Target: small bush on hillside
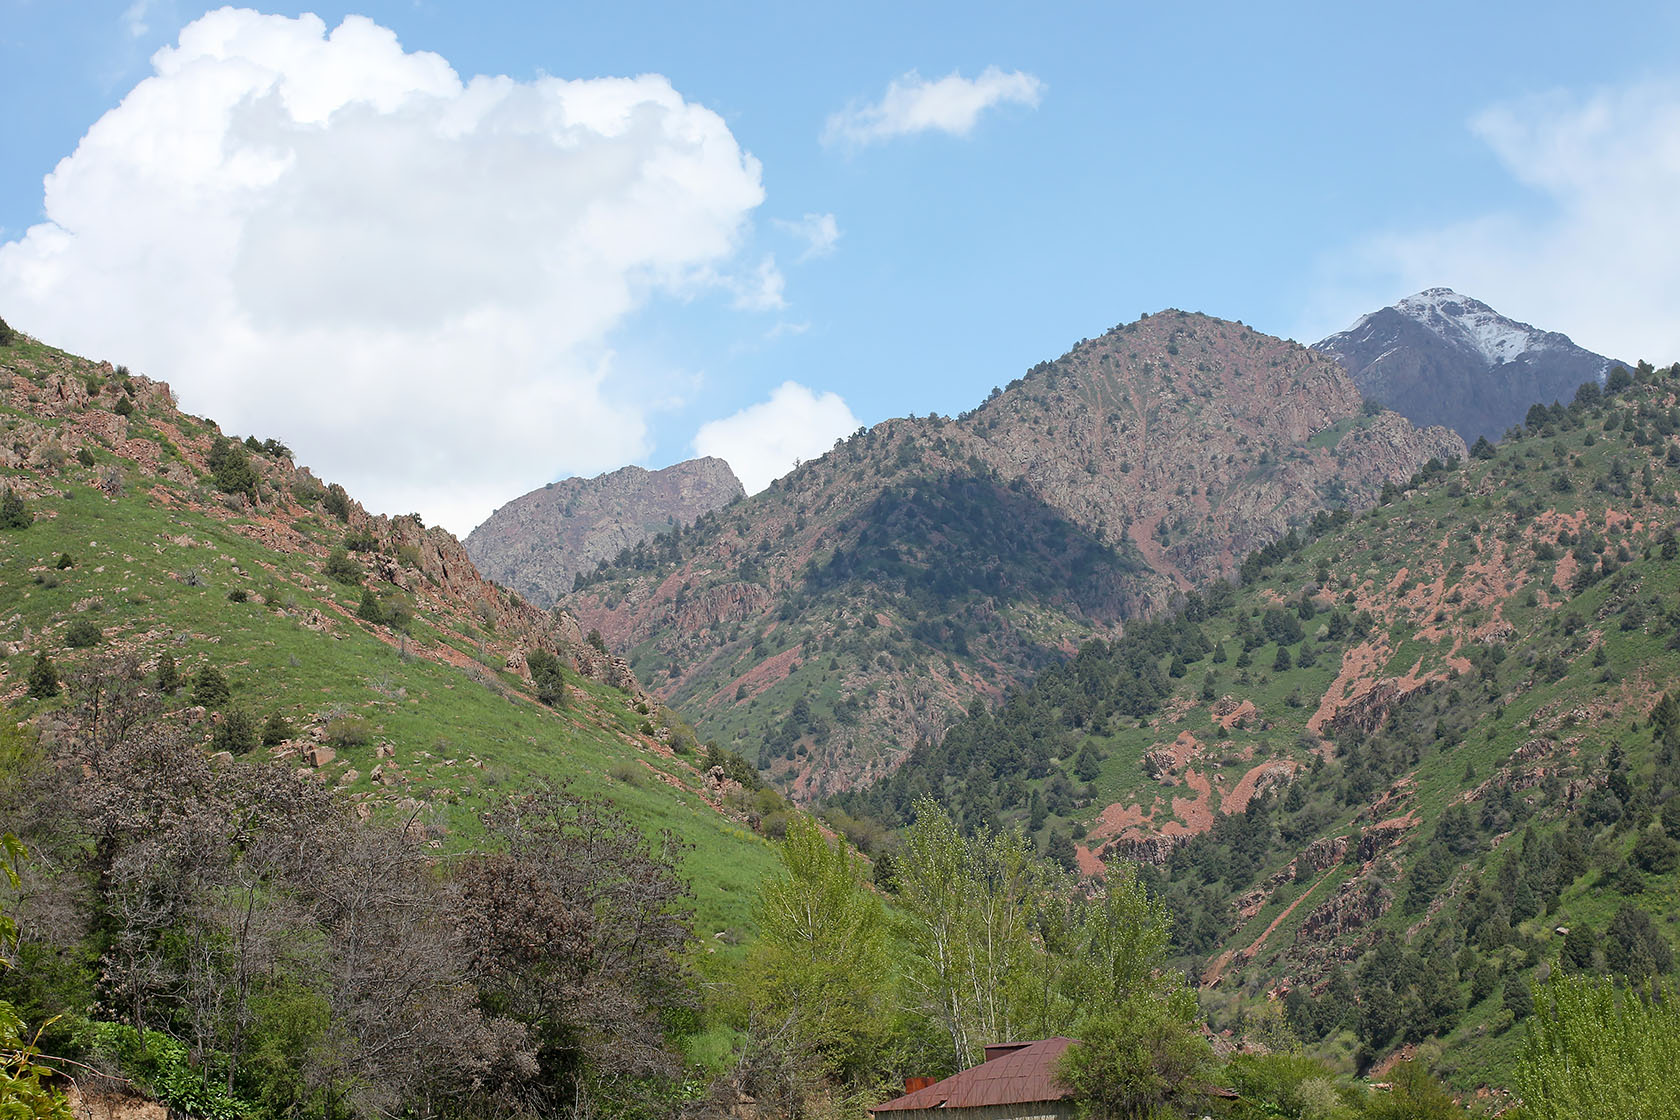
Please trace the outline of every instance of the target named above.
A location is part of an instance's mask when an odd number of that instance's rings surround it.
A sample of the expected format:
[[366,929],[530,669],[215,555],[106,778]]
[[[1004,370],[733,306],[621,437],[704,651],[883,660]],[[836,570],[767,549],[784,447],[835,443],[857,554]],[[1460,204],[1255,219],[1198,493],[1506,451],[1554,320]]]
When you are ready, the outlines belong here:
[[234,589],[228,593],[227,597],[228,601],[236,603],[244,603],[249,599],[248,592],[244,589]]
[[84,447],[77,449],[76,458],[79,464],[85,467],[91,467],[95,465],[96,461],[94,456],[88,448]]
[[351,586],[360,584],[364,577],[363,569],[341,546],[331,552],[323,568],[324,574],[334,581]]
[[173,655],[166,650],[159,655],[156,672],[156,687],[159,692],[166,695],[172,695],[181,688],[182,679]]
[[341,485],[334,483],[328,487],[322,499],[322,504],[324,509],[342,521],[347,522],[349,517],[350,507],[347,493]]
[[211,750],[228,751],[234,754],[243,754],[255,749],[259,740],[259,732],[255,720],[241,708],[230,708],[216,726],[211,738]]
[[16,338],[16,332],[2,319],[0,319],[0,346],[10,346]]
[[364,587],[357,613],[358,618],[376,625],[383,624],[385,620],[385,613],[377,595],[371,587]]
[[359,717],[346,715],[335,718],[328,722],[325,729],[326,742],[337,748],[343,748],[363,746],[371,741],[371,730],[365,720]]
[[215,440],[206,461],[218,489],[230,493],[241,493],[255,501],[258,477],[244,445],[228,438],[219,436]]
[[269,747],[280,745],[293,737],[295,728],[281,711],[277,710],[270,714],[263,726],[261,733],[262,746]]
[[369,552],[376,551],[378,547],[378,541],[371,531],[363,530],[354,531],[346,536],[344,543],[346,550],[357,552]]
[[103,638],[103,631],[93,620],[83,617],[73,621],[67,629],[65,636],[66,646],[77,649],[88,648],[99,644]]
[[0,529],[20,529],[29,527],[33,519],[23,498],[8,486],[0,496]]
[[131,415],[135,412],[135,407],[129,397],[126,396],[119,398],[114,410],[118,414],[126,417]]
[[56,563],[56,568],[60,570],[68,569],[74,567],[74,560],[67,552],[61,554]]
[[28,677],[28,697],[36,699],[49,699],[59,694],[60,680],[56,667],[44,650],[39,650],[33,662]]
[[207,665],[195,676],[191,695],[192,703],[210,709],[220,708],[231,699],[231,691],[224,675],[214,665]]

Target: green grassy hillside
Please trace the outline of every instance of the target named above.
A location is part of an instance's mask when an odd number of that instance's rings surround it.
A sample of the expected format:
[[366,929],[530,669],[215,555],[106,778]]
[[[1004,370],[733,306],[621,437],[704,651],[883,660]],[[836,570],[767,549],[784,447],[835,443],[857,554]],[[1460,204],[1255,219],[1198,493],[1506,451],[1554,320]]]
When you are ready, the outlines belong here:
[[[215,470],[217,429],[173,409],[167,387],[21,339],[0,351],[0,412],[6,429],[0,484],[24,503],[18,526],[0,532],[0,696],[24,719],[47,715],[66,701],[27,697],[33,659],[43,650],[66,677],[98,657],[134,657],[152,674],[166,653],[187,681],[171,700],[180,718],[199,721],[205,739],[235,711],[260,725],[277,716],[290,729],[249,755],[287,759],[370,814],[415,814],[442,853],[460,849],[478,837],[480,811],[493,795],[546,779],[571,781],[581,792],[609,797],[647,830],[670,829],[692,848],[686,858],[702,936],[751,926],[750,898],[775,856],[746,825],[746,806],[727,807],[709,782],[691,732],[582,636],[570,618],[536,611],[477,577],[454,538],[410,518],[371,518],[337,489],[324,487],[274,443],[221,453],[248,465]],[[564,705],[539,704],[526,661],[535,649],[559,655]],[[232,696],[203,712],[193,701],[193,682],[206,666],[224,674]],[[327,576],[329,561],[344,544],[356,570]]]

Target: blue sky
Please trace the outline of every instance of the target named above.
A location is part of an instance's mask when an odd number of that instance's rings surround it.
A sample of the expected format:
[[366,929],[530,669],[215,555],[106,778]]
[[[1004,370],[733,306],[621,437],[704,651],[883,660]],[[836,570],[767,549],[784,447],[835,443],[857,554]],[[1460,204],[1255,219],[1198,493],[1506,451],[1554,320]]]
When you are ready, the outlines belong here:
[[[859,422],[968,408],[1031,365],[1142,312],[1181,306],[1309,342],[1418,287],[1446,284],[1596,349],[1664,361],[1680,357],[1680,9],[1668,4],[1150,5],[361,4],[263,7],[280,21],[179,3],[0,1],[0,96],[7,140],[0,170],[0,316],[43,339],[172,381],[185,408],[292,443],[302,460],[389,513],[414,509],[463,533],[499,503],[555,477],[722,452],[754,486]],[[81,146],[50,195],[42,179]]]

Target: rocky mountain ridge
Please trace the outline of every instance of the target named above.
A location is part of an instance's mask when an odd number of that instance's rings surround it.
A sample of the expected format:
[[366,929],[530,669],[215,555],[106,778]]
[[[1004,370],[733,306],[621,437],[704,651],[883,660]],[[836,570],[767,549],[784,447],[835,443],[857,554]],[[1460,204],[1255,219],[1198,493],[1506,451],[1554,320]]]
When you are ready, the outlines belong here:
[[1327,506],[1369,504],[1386,484],[1407,479],[1428,461],[1463,456],[1464,444],[1445,429],[1419,430],[1397,414],[1367,409],[1341,366],[1300,346],[1209,316],[1167,311],[1115,329],[1041,365],[956,420],[935,416],[888,421],[844,441],[759,494],[630,550],[563,602],[588,627],[597,628],[662,698],[690,714],[702,734],[749,752],[782,784],[807,797],[884,775],[918,740],[937,740],[954,717],[978,698],[995,697],[1096,635],[1116,635],[1127,620],[1165,608],[1195,583],[1233,572],[1239,559]]
[[1571,400],[1582,382],[1602,382],[1613,361],[1575,345],[1567,336],[1509,319],[1482,302],[1444,288],[1431,288],[1364,316],[1350,328],[1315,343],[1313,348],[1332,355],[1347,368],[1362,393],[1420,424],[1451,427],[1469,444],[1480,438],[1498,440],[1506,430],[1521,424],[1530,405]]
[[705,456],[653,471],[632,465],[591,478],[568,478],[542,487],[504,504],[465,538],[466,549],[484,576],[516,591],[541,607],[551,606],[572,589],[575,578],[633,546],[675,526],[690,526],[697,518],[745,496],[743,488],[725,460]]

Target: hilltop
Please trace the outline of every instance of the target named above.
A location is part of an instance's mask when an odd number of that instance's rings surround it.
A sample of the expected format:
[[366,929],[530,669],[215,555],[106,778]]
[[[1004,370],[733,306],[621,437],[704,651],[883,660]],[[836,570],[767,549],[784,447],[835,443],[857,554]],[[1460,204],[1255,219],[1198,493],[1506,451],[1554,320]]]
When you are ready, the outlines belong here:
[[1672,970],[1680,832],[1680,614],[1680,368],[1641,367],[1612,373],[1608,396],[1590,381],[1568,407],[1535,408],[1521,432],[1457,466],[1439,464],[1384,492],[1369,513],[1326,515],[1244,560],[1235,583],[1214,582],[1174,612],[1112,641],[1095,641],[998,707],[974,711],[873,789],[834,799],[832,819],[866,841],[881,834],[859,820],[907,821],[920,795],[950,804],[969,830],[1024,827],[1046,855],[1098,876],[1112,859],[1140,860],[1174,915],[1177,959],[1200,980],[1213,1023],[1238,1029],[1273,996],[1283,1001],[1292,1030],[1327,1053],[1374,1062],[1403,1045],[1445,1039],[1441,1069],[1467,1084],[1501,1081],[1517,1048],[1533,988],[1556,968],[1645,978]]
[[547,485],[504,504],[465,538],[465,548],[482,574],[545,608],[573,589],[575,579],[639,543],[673,527],[691,525],[699,517],[741,498],[745,492],[726,461],[706,456],[651,472],[632,465],[588,479],[569,478]]
[[1499,314],[1488,305],[1445,288],[1431,288],[1366,315],[1347,330],[1320,340],[1313,348],[1336,357],[1348,370],[1362,394],[1421,424],[1451,427],[1470,445],[1480,438],[1497,441],[1506,430],[1522,423],[1530,406],[1570,400],[1579,385],[1590,380],[1602,384],[1612,360],[1578,347],[1564,334],[1544,331]]
[[[341,487],[321,481],[274,438],[229,439],[210,421],[179,412],[167,384],[18,337],[0,350],[0,482],[15,510],[0,534],[0,702],[51,731],[57,704],[27,697],[35,655],[45,653],[66,677],[102,658],[131,658],[153,680],[166,660],[184,682],[168,699],[171,718],[196,728],[201,741],[230,725],[262,731],[262,743],[222,738],[251,757],[284,761],[369,816],[413,815],[445,851],[471,844],[481,831],[480,811],[498,792],[563,778],[583,793],[607,796],[650,832],[667,826],[694,847],[687,859],[702,922],[717,930],[751,923],[746,896],[775,857],[747,827],[749,792],[713,774],[691,731],[566,612],[540,609],[481,577],[458,539],[414,516],[371,515]],[[194,686],[210,668],[227,680],[226,696],[205,701]]]
[[937,416],[891,420],[854,435],[758,494],[628,550],[562,602],[586,627],[597,628],[657,695],[688,713],[703,734],[748,753],[781,785],[809,798],[881,777],[918,741],[935,741],[971,702],[995,699],[1095,636],[1115,637],[1129,621],[1165,609],[1202,581],[1231,573],[1245,553],[1279,538],[1323,508],[1369,505],[1387,483],[1405,480],[1427,462],[1464,454],[1462,442],[1444,429],[1418,430],[1398,414],[1367,408],[1341,366],[1303,347],[1209,316],[1169,311],[1126,324],[1038,366],[956,420]]

